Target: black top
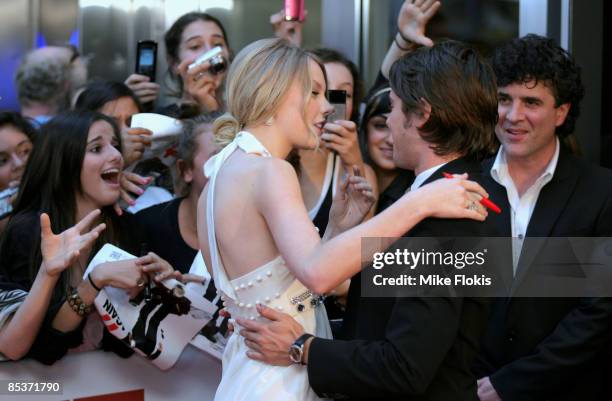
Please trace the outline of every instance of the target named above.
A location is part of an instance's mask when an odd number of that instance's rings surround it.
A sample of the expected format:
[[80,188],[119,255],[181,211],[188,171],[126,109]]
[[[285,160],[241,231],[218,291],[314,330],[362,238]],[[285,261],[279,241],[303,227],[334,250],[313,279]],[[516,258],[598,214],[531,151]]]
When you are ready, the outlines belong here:
[[398,174],[384,191],[380,193],[375,215],[381,212],[396,201],[402,196],[403,196],[415,179],[415,175],[412,171],[402,170],[400,169]]
[[135,215],[135,219],[145,232],[147,240],[147,250],[155,253],[168,262],[177,270],[183,273],[188,273],[190,268],[197,253],[197,249],[191,248],[184,240],[180,232],[178,220],[178,214],[180,203],[185,198],[178,198],[170,201],[149,207],[140,211]]
[[329,221],[329,215],[331,207],[333,200],[334,182],[334,178],[337,174],[336,167],[336,161],[338,156],[334,154],[333,164],[330,183],[327,190],[324,200],[319,209],[317,213],[313,219],[313,223],[317,228],[321,237],[323,236]]
[[[5,232],[4,243],[0,252],[0,274],[4,280],[13,283],[29,291],[34,281],[36,274],[31,275],[30,270],[32,257],[37,253],[35,248],[39,242],[35,239],[40,236],[40,221],[38,213],[31,212],[12,217],[20,220]],[[74,348],[82,344],[83,340],[82,330],[85,324],[85,320],[73,331],[64,333],[52,328],[52,322],[67,298],[67,290],[60,285],[56,285],[50,301],[49,307],[37,336],[27,356],[35,359],[45,364],[51,364],[63,357],[70,348]],[[132,215],[126,213],[117,219],[118,224],[117,231],[119,237],[118,246],[130,253],[137,254],[143,237],[142,233],[138,228]],[[111,350],[123,357],[129,356],[134,352],[128,346],[104,329],[102,344],[102,350]],[[93,250],[91,257],[98,251]]]
[[[351,280],[351,285],[348,292],[347,298],[347,302],[351,307],[347,308],[342,326],[338,331],[334,332],[334,338],[343,339],[349,339],[353,337],[356,330],[355,326],[359,315],[359,302],[356,301],[361,297],[361,274],[357,273]],[[403,196],[414,180],[415,176],[412,171],[400,170],[399,174],[391,183],[380,195],[375,214],[379,214]],[[369,302],[374,304],[385,300],[376,298],[370,298]]]
[[329,221],[329,214],[331,207],[333,199],[333,180],[329,187],[325,196],[324,200],[319,209],[313,220],[313,224],[317,227],[319,234],[322,237],[325,231]]

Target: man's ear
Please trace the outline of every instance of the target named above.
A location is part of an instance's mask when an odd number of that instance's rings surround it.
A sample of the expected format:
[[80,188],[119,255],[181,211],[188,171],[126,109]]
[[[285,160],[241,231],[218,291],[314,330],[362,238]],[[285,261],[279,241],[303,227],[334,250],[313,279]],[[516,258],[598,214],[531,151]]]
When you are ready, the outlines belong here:
[[426,124],[429,119],[431,115],[431,111],[432,109],[430,104],[422,97],[420,100],[420,111],[413,116],[413,120],[416,128],[420,129]]
[[571,107],[571,103],[564,103],[557,107],[555,110],[556,115],[555,126],[558,127],[562,125],[565,121]]

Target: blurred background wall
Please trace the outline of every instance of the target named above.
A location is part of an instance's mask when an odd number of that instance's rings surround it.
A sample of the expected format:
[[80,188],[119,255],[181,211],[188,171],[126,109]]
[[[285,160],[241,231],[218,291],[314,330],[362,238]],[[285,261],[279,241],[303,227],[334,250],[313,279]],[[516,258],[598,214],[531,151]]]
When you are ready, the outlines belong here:
[[[253,40],[271,36],[269,17],[283,7],[283,0],[0,0],[0,110],[18,110],[14,85],[14,74],[21,57],[30,49],[47,45],[74,44],[87,60],[90,79],[106,79],[123,81],[134,70],[136,45],[139,40],[151,39],[159,42],[158,55],[157,81],[163,84],[166,74],[165,50],[163,44],[163,34],[174,21],[186,12],[197,10],[209,12],[220,19],[228,33],[230,46],[236,52]],[[582,66],[587,91],[577,132],[586,155],[592,160],[612,167],[612,130],[610,122],[603,117],[610,108],[610,102],[604,94],[610,92],[610,79],[604,72],[610,68],[610,35],[603,23],[612,6],[604,0],[442,0],[442,9],[430,24],[429,33],[433,39],[450,38],[466,41],[476,46],[487,56],[494,47],[511,39],[531,32],[552,37],[565,48],[571,51]],[[367,87],[374,81],[385,53],[395,33],[396,17],[403,0],[305,0],[309,15],[304,31],[304,47],[328,46],[340,50],[360,67]]]

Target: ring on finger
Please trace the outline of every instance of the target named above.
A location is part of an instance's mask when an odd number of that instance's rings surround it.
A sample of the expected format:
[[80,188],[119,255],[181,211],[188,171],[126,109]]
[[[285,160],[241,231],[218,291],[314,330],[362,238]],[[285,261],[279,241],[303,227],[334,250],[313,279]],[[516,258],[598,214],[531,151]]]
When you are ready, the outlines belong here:
[[144,278],[141,277],[137,282],[137,286],[139,287],[143,287],[145,285],[145,281]]
[[469,203],[467,208],[468,210],[472,210],[474,211],[478,210],[478,205],[477,207],[476,202],[472,201],[469,202],[471,203]]

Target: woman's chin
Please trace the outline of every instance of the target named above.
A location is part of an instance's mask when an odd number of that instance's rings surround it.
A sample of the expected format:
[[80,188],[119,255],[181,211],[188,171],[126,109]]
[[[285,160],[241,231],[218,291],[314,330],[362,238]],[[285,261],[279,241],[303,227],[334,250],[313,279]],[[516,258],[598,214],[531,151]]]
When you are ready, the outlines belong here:
[[317,143],[314,139],[310,139],[306,141],[307,142],[293,144],[293,149],[300,150],[314,150],[316,149],[318,144]]
[[112,196],[104,197],[103,199],[99,199],[97,203],[98,203],[98,208],[103,209],[101,208],[112,207],[120,201],[120,194],[117,194],[117,196]]

